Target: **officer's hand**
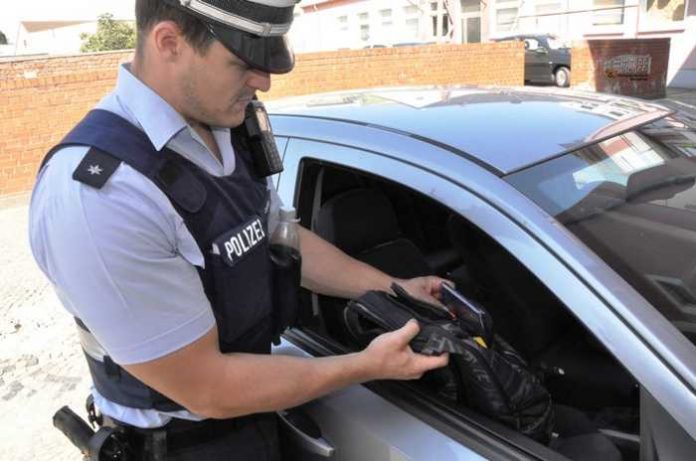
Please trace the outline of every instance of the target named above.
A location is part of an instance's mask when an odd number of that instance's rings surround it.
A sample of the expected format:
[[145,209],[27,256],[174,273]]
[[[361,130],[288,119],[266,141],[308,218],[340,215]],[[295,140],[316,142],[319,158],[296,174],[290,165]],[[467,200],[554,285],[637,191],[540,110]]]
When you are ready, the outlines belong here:
[[383,334],[374,339],[362,353],[366,362],[370,379],[389,379],[408,380],[420,378],[426,371],[447,365],[449,358],[448,354],[437,356],[430,356],[414,353],[408,344],[418,333],[420,328],[416,320],[411,320],[399,330]]
[[409,279],[397,280],[396,282],[412,296],[436,305],[442,305],[440,301],[441,296],[440,286],[444,283],[454,284],[439,277],[433,276],[425,276]]

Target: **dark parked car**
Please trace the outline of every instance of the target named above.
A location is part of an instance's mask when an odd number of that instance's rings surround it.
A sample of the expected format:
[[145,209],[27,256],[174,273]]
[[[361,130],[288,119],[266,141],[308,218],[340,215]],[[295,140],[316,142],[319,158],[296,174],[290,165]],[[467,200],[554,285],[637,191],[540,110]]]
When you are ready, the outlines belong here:
[[[375,382],[344,389],[283,414],[290,435],[306,459],[379,460],[592,459],[596,446],[614,446],[626,460],[694,460],[696,443],[696,120],[674,115],[662,107],[634,100],[540,88],[515,90],[450,87],[375,90],[313,96],[268,104],[286,170],[276,179],[281,198],[297,208],[301,222],[348,253],[401,278],[430,272],[450,279],[491,313],[496,333],[512,344],[544,379],[555,403],[576,411],[568,423],[585,428],[574,438],[541,444],[471,408],[464,393],[457,394],[429,375],[417,382]],[[319,356],[346,353],[358,347],[346,331],[343,309],[347,301],[305,293],[301,299],[307,313],[302,325],[287,332],[275,353]]]
[[495,40],[498,41],[523,41],[525,45],[525,81],[533,83],[548,83],[555,84],[560,87],[565,87],[569,86],[570,80],[571,58],[570,49],[562,43],[555,37],[550,35],[516,35]]

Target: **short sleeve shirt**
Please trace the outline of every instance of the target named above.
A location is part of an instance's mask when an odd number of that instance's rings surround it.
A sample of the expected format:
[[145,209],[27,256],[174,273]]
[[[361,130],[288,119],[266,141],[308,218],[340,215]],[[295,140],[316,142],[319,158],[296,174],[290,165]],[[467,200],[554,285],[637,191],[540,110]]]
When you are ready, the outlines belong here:
[[[53,284],[59,298],[69,313],[81,319],[115,362],[124,365],[146,362],[165,356],[199,339],[215,325],[215,319],[196,268],[204,266],[204,258],[198,246],[169,200],[155,184],[123,162],[101,189],[92,188],[72,179],[72,174],[89,148],[80,146],[64,148],[52,158],[40,173],[32,195],[30,210],[30,244],[37,263]],[[235,170],[235,157],[228,128],[211,128],[223,161],[217,159],[198,135],[168,103],[131,73],[127,64],[120,67],[116,89],[96,106],[117,114],[144,131],[157,150],[168,147],[215,176],[229,175]],[[170,416],[153,410],[134,410],[109,402],[94,391],[95,399],[103,412],[122,421],[143,427],[153,427],[165,424]],[[269,229],[271,233],[276,223],[280,201],[270,181],[271,198]],[[185,412],[177,416],[195,417]]]

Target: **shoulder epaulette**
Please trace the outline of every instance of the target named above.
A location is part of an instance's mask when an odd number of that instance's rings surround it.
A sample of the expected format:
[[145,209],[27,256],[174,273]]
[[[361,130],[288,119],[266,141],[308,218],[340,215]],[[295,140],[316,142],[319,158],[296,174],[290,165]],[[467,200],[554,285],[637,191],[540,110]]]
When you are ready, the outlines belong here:
[[100,190],[113,174],[121,163],[122,161],[92,146],[73,173],[73,179]]

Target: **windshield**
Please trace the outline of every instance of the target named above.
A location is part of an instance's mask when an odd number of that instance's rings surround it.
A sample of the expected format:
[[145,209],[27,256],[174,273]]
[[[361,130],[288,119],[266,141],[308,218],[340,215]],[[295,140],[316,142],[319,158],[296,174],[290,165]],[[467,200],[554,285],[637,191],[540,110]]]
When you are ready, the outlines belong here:
[[514,174],[506,178],[510,183],[553,216],[593,250],[693,341],[696,336],[696,130],[673,118],[665,118],[638,130],[620,135]]
[[550,35],[547,39],[549,47],[552,49],[556,49],[569,48],[569,47],[568,43],[556,37],[551,37]]

